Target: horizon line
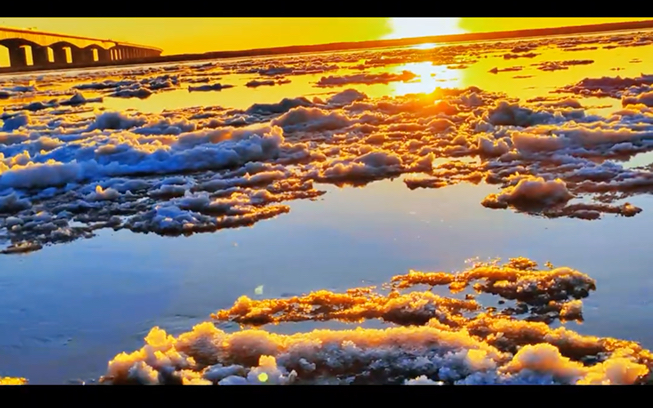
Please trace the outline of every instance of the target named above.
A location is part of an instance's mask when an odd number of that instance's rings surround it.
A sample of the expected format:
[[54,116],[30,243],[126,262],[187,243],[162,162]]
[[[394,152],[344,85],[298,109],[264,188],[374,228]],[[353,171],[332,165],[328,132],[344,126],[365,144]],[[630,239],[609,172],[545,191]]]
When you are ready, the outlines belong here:
[[[334,50],[330,47],[351,47],[351,49],[362,48],[376,48],[397,45],[414,45],[422,43],[446,43],[489,40],[498,39],[536,37],[542,35],[562,35],[583,32],[587,33],[616,31],[622,29],[653,28],[653,19],[635,21],[577,25],[514,30],[471,32],[452,34],[442,34],[414,37],[388,38],[375,40],[347,41],[313,44],[293,45],[259,48],[251,48],[235,50],[216,50],[196,53],[164,55],[160,58],[180,56],[201,56],[209,54],[265,52],[304,48],[315,48],[328,47],[328,51]],[[564,31],[558,34],[550,32]],[[345,51],[348,48],[340,48]],[[416,44],[407,44],[412,42]]]
[[36,71],[89,68],[108,66],[117,66],[140,65],[151,63],[182,62],[229,58],[236,58],[266,56],[285,54],[318,53],[332,51],[344,51],[371,48],[378,48],[397,47],[433,43],[445,44],[450,43],[528,38],[548,36],[598,33],[605,32],[653,28],[653,19],[636,21],[605,23],[543,28],[481,32],[476,33],[443,34],[430,36],[408,37],[402,38],[328,43],[304,45],[297,45],[222,51],[210,51],[202,53],[161,55],[157,57],[148,57],[135,60],[113,61],[99,64],[95,63],[70,64],[43,68],[31,66],[17,69],[9,67],[0,68],[0,74],[7,74]]

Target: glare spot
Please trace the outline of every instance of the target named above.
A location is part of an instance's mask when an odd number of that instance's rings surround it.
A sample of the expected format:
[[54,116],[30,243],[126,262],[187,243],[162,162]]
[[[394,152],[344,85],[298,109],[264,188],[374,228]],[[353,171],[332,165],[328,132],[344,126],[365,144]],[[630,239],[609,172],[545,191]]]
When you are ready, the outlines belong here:
[[424,44],[419,44],[415,46],[414,46],[410,48],[416,49],[420,49],[422,50],[427,49],[431,49],[436,47],[436,44],[434,43],[426,43]]
[[261,382],[266,382],[268,379],[268,375],[265,373],[260,373],[258,376],[258,380]]
[[385,38],[405,38],[427,36],[439,35],[458,34],[466,32],[459,27],[460,18],[453,18],[449,17],[443,18],[416,18],[390,18],[392,33]]

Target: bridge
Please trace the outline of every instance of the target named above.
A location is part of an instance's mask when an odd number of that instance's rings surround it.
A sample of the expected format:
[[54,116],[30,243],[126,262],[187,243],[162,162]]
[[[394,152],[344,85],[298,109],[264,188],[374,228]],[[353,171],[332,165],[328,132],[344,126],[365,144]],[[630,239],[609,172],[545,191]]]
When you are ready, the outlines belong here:
[[30,30],[0,27],[0,44],[8,49],[11,69],[19,69],[28,67],[37,68],[60,68],[69,65],[89,65],[107,63],[114,61],[127,61],[160,56],[163,50],[159,48],[147,46],[114,41],[109,39],[100,39],[52,33]]

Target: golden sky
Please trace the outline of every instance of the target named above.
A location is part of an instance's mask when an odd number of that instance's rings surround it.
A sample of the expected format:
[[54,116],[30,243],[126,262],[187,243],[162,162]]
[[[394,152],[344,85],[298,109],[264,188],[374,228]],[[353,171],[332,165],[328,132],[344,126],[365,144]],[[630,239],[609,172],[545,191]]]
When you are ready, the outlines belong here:
[[211,51],[230,50],[349,41],[360,41],[387,38],[398,38],[455,33],[496,31],[589,24],[609,22],[642,20],[646,17],[630,18],[448,18],[0,18],[0,26],[20,28],[32,28],[38,30],[116,40],[160,47],[164,50],[164,55],[184,53],[201,53]]

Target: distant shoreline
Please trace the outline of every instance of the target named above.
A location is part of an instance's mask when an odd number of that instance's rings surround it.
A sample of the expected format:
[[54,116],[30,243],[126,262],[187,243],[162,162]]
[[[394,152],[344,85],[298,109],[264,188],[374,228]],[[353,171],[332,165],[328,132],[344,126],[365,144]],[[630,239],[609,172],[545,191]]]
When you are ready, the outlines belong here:
[[45,71],[58,71],[88,68],[117,67],[172,62],[184,62],[246,57],[253,57],[336,51],[343,51],[376,48],[398,47],[431,43],[453,43],[526,38],[564,35],[596,33],[653,28],[653,20],[642,20],[644,21],[614,23],[535,29],[442,35],[397,39],[375,40],[355,42],[346,42],[312,45],[291,46],[233,51],[220,51],[197,54],[183,54],[99,63],[87,63],[52,65],[45,67],[30,67],[16,68],[6,67],[0,68],[0,75],[6,75]]

